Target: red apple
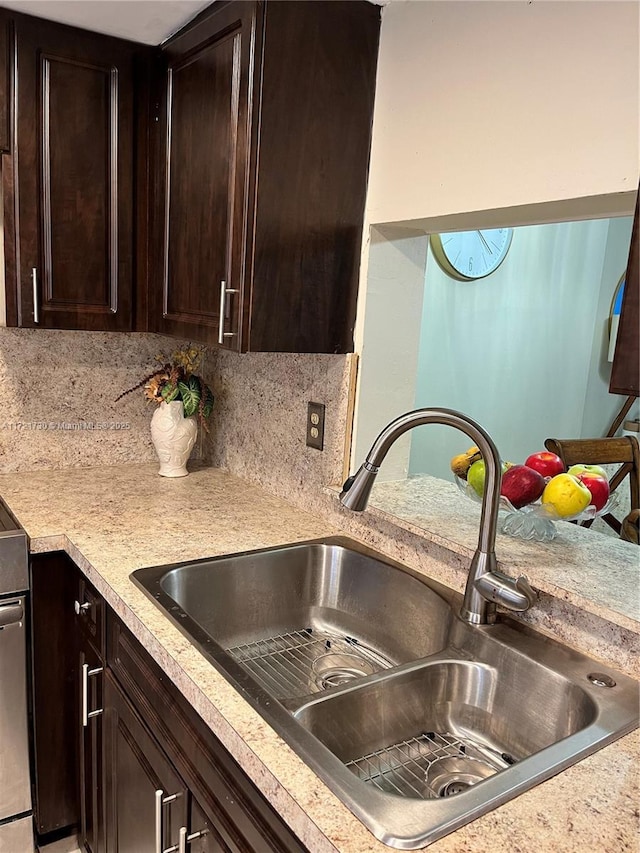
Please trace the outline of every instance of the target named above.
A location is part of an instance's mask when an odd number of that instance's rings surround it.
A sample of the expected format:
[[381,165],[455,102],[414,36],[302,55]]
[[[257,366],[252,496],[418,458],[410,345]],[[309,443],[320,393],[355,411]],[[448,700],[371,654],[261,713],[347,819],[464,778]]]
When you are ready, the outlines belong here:
[[577,479],[591,492],[591,498],[590,505],[594,506],[596,511],[600,511],[606,504],[609,499],[610,493],[609,483],[606,476],[603,476],[587,471],[578,474]]
[[546,482],[543,476],[533,469],[525,465],[515,465],[507,470],[502,476],[501,495],[505,496],[516,509],[520,508],[538,499],[544,490]]
[[575,464],[570,467],[567,473],[577,476],[582,473],[585,472],[603,477],[608,480],[608,476],[604,468],[598,465],[584,464]]
[[524,465],[536,471],[544,477],[552,477],[565,471],[565,466],[561,458],[556,454],[549,451],[542,451],[531,455],[526,459]]

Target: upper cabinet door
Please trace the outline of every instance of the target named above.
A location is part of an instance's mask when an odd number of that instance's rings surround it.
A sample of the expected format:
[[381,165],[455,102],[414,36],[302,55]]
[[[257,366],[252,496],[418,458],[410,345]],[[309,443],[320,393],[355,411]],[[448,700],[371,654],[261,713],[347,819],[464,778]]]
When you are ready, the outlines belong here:
[[11,117],[11,85],[12,29],[10,21],[0,14],[0,152],[10,151]]
[[332,2],[328,0],[249,2],[234,0],[226,5],[214,3],[163,48],[154,163],[155,269],[150,276],[155,330],[241,351],[347,352],[352,349],[373,108],[380,15],[379,7],[367,2]]
[[18,325],[68,329],[127,330],[132,328],[133,250],[133,64],[135,46],[122,41],[21,16],[16,21],[17,66],[16,147],[13,157],[13,178],[10,190],[14,195]]
[[243,350],[334,353],[352,351],[370,148],[381,8],[370,2],[335,2],[331,0],[310,0],[306,2],[266,1],[259,84],[256,88],[256,114],[260,114],[253,224],[248,234],[252,244],[247,253],[247,276],[250,302],[244,314]]
[[156,238],[155,273],[151,279],[162,284],[155,288],[157,331],[210,342],[236,346],[239,308],[241,301],[249,122],[249,88],[255,12],[254,3],[236,3],[185,30],[164,49],[159,79],[158,116],[156,141],[156,196],[154,205]]
[[640,397],[640,235],[639,231],[640,191],[639,191],[634,220],[629,258],[625,280],[625,286],[609,389],[611,393]]

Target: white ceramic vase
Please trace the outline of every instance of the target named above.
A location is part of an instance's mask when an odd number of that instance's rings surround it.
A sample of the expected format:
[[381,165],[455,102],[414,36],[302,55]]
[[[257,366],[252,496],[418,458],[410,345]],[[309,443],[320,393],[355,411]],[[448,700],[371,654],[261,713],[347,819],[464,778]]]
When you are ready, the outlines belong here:
[[167,477],[182,477],[188,474],[186,465],[195,442],[197,433],[197,422],[194,416],[184,418],[183,401],[174,401],[169,403],[161,402],[152,416],[151,425],[151,436],[160,464],[159,475]]

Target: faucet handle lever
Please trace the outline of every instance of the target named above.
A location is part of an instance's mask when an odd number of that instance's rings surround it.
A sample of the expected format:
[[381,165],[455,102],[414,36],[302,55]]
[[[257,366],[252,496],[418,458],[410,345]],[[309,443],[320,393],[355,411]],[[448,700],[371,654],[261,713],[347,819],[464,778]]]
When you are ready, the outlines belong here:
[[474,585],[477,591],[486,599],[501,605],[509,610],[517,612],[524,612],[535,602],[536,596],[526,577],[521,576],[516,580],[498,571],[488,572],[477,579]]
[[523,574],[517,578],[515,583],[518,590],[524,594],[528,601],[531,607],[536,601],[538,597],[534,590],[532,588],[527,578]]

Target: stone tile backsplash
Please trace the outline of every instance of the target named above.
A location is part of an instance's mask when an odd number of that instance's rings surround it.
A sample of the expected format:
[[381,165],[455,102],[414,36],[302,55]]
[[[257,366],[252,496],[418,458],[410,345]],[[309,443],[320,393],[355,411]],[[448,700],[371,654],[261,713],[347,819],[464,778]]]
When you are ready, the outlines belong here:
[[[355,355],[337,355],[252,353],[242,355],[224,351],[213,351],[208,358],[206,376],[213,389],[216,400],[209,435],[205,437],[203,452],[206,459],[214,465],[228,469],[232,474],[261,485],[273,493],[294,499],[318,486],[342,482],[348,424],[350,419],[349,404],[356,359]],[[319,451],[306,446],[307,404],[310,400],[326,405],[324,451]]]
[[135,392],[116,403],[115,398],[153,369],[155,355],[167,352],[167,339],[158,335],[0,328],[0,398],[3,404],[0,419],[0,472],[33,470],[44,468],[83,467],[155,460],[148,427],[153,410],[145,403],[142,392]]
[[[0,328],[0,473],[69,467],[87,467],[156,460],[148,429],[153,409],[139,390],[115,402],[117,396],[154,369],[156,354],[167,356],[182,342],[159,335]],[[209,349],[201,370],[217,396],[208,434],[201,432],[191,459],[202,459],[282,495],[295,498],[311,487],[342,481],[352,373],[356,357],[352,355],[237,353]],[[326,404],[325,450],[321,452],[305,446],[305,427],[308,400]]]

